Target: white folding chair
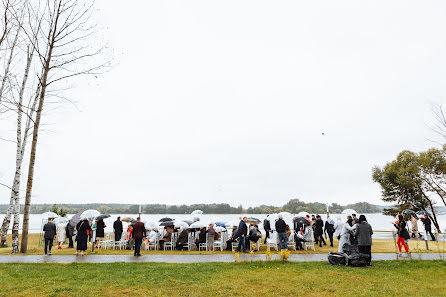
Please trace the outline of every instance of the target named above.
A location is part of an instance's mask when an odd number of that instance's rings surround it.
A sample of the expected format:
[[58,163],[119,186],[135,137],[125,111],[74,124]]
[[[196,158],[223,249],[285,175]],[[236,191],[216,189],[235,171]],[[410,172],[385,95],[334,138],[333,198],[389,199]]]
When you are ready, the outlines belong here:
[[287,246],[287,247],[291,247],[292,249],[296,250],[295,235],[296,234],[292,232],[288,239]]
[[272,247],[275,248],[276,252],[278,249],[278,239],[277,232],[271,231],[270,230],[270,234],[268,239],[267,240],[267,249]]
[[204,243],[200,243],[198,248],[199,252],[203,247],[207,252],[208,250],[208,246],[209,248],[208,243],[208,239],[207,239],[208,237],[206,236],[206,242]]
[[308,241],[304,241],[303,243],[303,247],[306,251],[309,248],[313,248],[311,249],[315,250],[314,242],[313,237],[314,239],[313,232],[310,228],[310,235],[307,236],[312,239]]
[[169,242],[164,242],[164,250],[171,249],[169,250],[173,250],[175,246],[176,240],[177,232],[173,232],[171,236],[171,241]]

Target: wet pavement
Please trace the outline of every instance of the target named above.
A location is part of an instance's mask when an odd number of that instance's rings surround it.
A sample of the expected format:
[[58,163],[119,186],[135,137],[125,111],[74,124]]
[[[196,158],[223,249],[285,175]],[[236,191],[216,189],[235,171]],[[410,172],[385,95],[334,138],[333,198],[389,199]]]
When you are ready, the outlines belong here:
[[[41,255],[34,255],[0,256],[0,263],[106,263],[127,262],[131,263],[148,262],[179,263],[193,263],[216,262],[234,262],[235,257],[234,254],[214,254],[210,255],[143,255],[139,257],[135,257],[131,255],[87,255],[83,256],[67,255],[53,255],[49,256]],[[294,262],[314,262],[327,261],[327,254],[291,254],[287,260]],[[412,260],[446,260],[446,253],[412,253]],[[267,261],[266,254],[254,254],[252,257],[248,254],[240,254],[239,261]],[[384,253],[376,253],[372,255],[372,260],[397,260],[396,254]],[[273,254],[271,260],[280,260],[280,255]],[[399,259],[410,259],[406,255]]]

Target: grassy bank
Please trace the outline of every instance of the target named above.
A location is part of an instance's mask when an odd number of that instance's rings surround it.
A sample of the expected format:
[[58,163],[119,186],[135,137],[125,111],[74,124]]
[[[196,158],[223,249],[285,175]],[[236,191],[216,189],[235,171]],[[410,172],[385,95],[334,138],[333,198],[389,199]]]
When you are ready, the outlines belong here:
[[178,264],[144,263],[80,264],[0,264],[0,296],[172,296],[335,296],[445,296],[446,263],[442,261],[388,261],[386,262],[374,262],[372,267],[357,268],[334,266],[324,263],[291,263],[269,262],[235,263]]
[[[378,239],[373,240],[372,252],[377,253],[394,253],[396,248],[394,240]],[[39,234],[30,234],[29,239],[28,254],[33,255],[43,254],[43,247],[38,245],[39,239]],[[333,251],[337,251],[338,245],[338,240],[334,239],[334,247],[325,246],[321,247],[316,246],[314,251],[310,250],[306,251],[293,251],[293,253],[327,253]],[[409,240],[409,245],[412,251],[413,252],[426,252],[424,241]],[[163,253],[170,254],[191,254],[210,253],[212,252],[186,251],[145,251],[144,249],[143,254]],[[446,242],[429,242],[430,252],[446,252]],[[131,254],[134,252],[129,250],[96,249],[96,254]],[[60,251],[57,248],[53,248],[53,254],[74,254],[75,250],[67,248],[67,243],[65,243]],[[11,236],[8,235],[7,240],[9,248],[0,248],[0,255],[11,255]],[[265,253],[266,247],[261,244],[260,253]],[[89,251],[91,250],[91,246],[89,244]],[[215,253],[223,253],[219,251]]]

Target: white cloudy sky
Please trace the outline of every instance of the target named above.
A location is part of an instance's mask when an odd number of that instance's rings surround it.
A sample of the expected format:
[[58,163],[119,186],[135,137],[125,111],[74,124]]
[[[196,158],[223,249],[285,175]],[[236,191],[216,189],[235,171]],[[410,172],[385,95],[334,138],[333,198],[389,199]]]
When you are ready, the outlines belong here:
[[[70,92],[70,97],[78,102],[78,109],[68,105],[46,117],[48,126],[39,143],[33,203],[72,202],[165,203],[169,204],[213,202],[247,206],[262,204],[280,205],[293,198],[311,201],[346,203],[362,201],[381,203],[379,187],[371,181],[371,168],[393,159],[402,149],[423,150],[434,144],[427,140],[432,119],[429,101],[443,102],[446,97],[446,33],[445,3],[440,1],[201,1],[122,1],[97,0],[97,20],[104,29],[104,37],[114,50],[117,65],[101,78],[84,80]],[[14,146],[3,142],[0,146],[0,182],[10,183],[14,166]],[[0,203],[8,203],[9,191],[0,188]]]

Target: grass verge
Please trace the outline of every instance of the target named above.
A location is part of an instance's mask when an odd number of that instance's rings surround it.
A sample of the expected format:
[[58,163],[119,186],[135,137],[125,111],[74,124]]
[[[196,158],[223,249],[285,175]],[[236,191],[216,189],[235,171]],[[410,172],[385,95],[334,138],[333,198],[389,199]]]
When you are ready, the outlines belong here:
[[351,296],[445,296],[446,262],[442,261],[376,261],[371,267],[359,268],[332,266],[326,263],[291,263],[269,262],[215,263],[185,264],[143,263],[81,264],[0,264],[0,296],[211,296]]

